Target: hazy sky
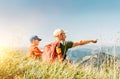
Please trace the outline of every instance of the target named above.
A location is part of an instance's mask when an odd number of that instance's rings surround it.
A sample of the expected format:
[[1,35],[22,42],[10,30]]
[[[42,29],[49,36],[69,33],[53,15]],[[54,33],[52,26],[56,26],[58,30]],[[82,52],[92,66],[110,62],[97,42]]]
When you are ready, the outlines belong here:
[[57,28],[61,28],[68,31],[67,36],[67,40],[77,41],[83,39],[94,39],[98,38],[99,40],[98,44],[102,43],[107,44],[111,44],[116,38],[120,36],[119,32],[120,30],[120,0],[0,0],[0,46],[4,45],[11,46],[29,46],[29,40],[32,35],[37,35],[43,39],[40,46],[43,46],[48,43],[54,40],[53,37],[53,31]]

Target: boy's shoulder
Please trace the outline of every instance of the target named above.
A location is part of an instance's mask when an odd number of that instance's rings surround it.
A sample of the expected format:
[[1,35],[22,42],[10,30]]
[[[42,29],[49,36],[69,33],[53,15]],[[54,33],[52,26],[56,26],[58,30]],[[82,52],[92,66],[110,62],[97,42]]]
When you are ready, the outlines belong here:
[[29,48],[29,50],[34,50],[35,48],[39,48],[37,46],[33,45],[32,44]]

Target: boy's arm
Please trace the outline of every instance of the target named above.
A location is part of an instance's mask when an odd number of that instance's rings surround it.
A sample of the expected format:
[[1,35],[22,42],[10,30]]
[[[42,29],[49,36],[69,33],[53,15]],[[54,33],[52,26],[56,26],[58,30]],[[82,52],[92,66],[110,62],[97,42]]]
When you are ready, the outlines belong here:
[[74,42],[72,47],[74,47],[84,45],[90,43],[97,43],[97,39],[95,40],[83,40],[75,42]]
[[37,57],[38,56],[42,54],[42,51],[37,47],[35,47],[34,49],[34,53]]

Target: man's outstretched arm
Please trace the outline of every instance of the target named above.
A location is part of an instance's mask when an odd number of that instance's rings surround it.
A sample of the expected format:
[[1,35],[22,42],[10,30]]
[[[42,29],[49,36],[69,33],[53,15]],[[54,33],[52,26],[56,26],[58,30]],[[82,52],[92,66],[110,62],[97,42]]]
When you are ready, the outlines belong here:
[[95,40],[83,40],[76,42],[74,42],[72,47],[74,47],[84,45],[90,43],[97,43],[97,39]]

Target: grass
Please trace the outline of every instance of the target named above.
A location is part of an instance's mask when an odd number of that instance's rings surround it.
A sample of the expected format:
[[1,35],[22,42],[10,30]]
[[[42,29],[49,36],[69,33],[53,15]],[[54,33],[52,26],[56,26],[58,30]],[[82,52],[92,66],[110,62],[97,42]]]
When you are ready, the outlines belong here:
[[119,63],[115,63],[115,65],[111,66],[106,65],[102,66],[100,70],[99,71],[97,67],[94,68],[90,66],[77,66],[77,64],[65,63],[57,61],[56,62],[52,64],[48,63],[42,63],[41,60],[36,60],[29,58],[27,58],[26,53],[26,52],[20,50],[4,49],[3,49],[0,54],[0,79],[120,79],[120,68]]

